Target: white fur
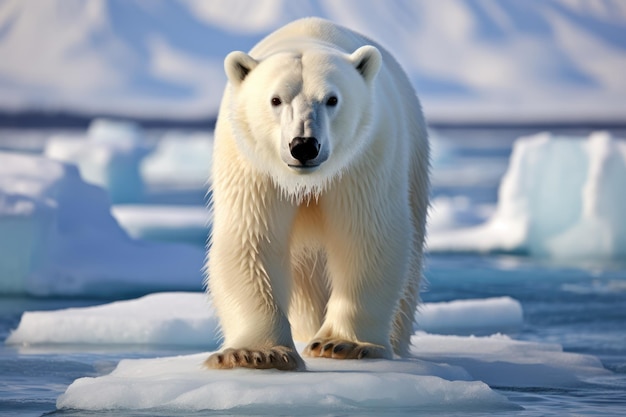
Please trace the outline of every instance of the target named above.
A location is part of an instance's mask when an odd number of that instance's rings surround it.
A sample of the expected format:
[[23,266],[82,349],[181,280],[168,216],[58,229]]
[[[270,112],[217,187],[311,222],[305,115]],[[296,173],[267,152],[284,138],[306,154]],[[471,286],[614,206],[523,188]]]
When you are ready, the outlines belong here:
[[[221,321],[225,347],[256,349],[280,345],[293,347],[293,339],[334,338],[383,345],[390,354],[407,354],[413,316],[418,298],[428,192],[428,141],[420,105],[412,86],[396,61],[378,44],[350,30],[319,18],[297,20],[266,37],[248,53],[233,52],[224,60],[229,81],[220,110],[215,136],[212,203],[214,222],[208,265],[208,286]],[[320,144],[319,167],[303,169],[290,168],[289,143],[296,136],[315,136]],[[330,96],[337,97],[337,105],[327,105]],[[280,106],[270,104],[274,97],[280,98]]]

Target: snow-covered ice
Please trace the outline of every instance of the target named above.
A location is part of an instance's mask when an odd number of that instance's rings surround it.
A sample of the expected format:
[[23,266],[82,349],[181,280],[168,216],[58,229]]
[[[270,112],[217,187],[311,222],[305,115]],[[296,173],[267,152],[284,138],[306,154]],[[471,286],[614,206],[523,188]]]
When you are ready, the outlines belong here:
[[[218,321],[210,302],[204,293],[173,292],[151,294],[135,300],[119,301],[99,306],[40,312],[24,312],[18,327],[7,339],[7,343],[15,345],[58,344],[141,344],[215,347],[218,339]],[[454,330],[458,334],[488,334],[518,329],[522,324],[522,308],[518,301],[508,297],[423,304],[416,315],[419,329],[432,333],[449,333]]]
[[151,152],[151,147],[146,143],[142,129],[137,123],[104,119],[95,119],[90,125],[85,136],[77,136],[57,135],[50,138],[46,145],[45,155],[51,158],[77,165],[84,180],[90,183],[101,186],[108,190],[112,202],[118,203],[140,202],[144,194],[144,184],[140,171],[140,162]]
[[57,344],[138,344],[192,346],[200,346],[206,348],[216,347],[218,336],[218,321],[206,294],[197,292],[154,293],[134,300],[119,301],[94,307],[74,308],[53,311],[25,312],[17,329],[7,338],[6,343],[16,345]]
[[0,276],[0,293],[26,293],[39,296],[62,295],[80,295],[103,296],[142,293],[161,290],[198,290],[202,288],[202,270],[205,254],[202,248],[189,245],[139,241],[131,239],[111,215],[108,197],[103,189],[86,183],[82,180],[76,167],[42,157],[0,152]]
[[[278,408],[286,412],[307,409],[319,411],[396,409],[462,411],[503,411],[517,407],[489,387],[549,387],[558,388],[578,386],[589,379],[610,374],[595,357],[563,352],[559,345],[517,341],[500,334],[486,337],[435,335],[418,331],[412,338],[412,357],[408,359],[360,361],[343,361],[323,359],[306,359],[307,372],[297,373],[244,370],[218,371],[203,368],[202,363],[211,352],[165,358],[122,360],[110,374],[94,378],[78,378],[57,401],[57,408],[90,410],[149,409],[180,411],[210,410],[255,411]],[[25,312],[18,329],[11,334],[6,343],[25,345],[68,343],[107,344],[116,343],[185,345],[214,351],[219,343],[217,320],[204,293],[163,293],[101,306],[46,312]],[[487,327],[492,327],[497,318],[513,314],[520,308],[512,299],[489,299],[464,302],[425,304],[421,318],[447,329],[445,314],[429,315],[428,311],[454,311],[461,323],[481,306],[491,310],[493,317],[484,318]],[[305,344],[297,343],[301,350]]]
[[306,410],[320,412],[339,411],[378,410],[382,413],[391,409],[397,410],[405,408],[429,410],[464,411],[499,411],[517,409],[515,405],[480,381],[468,381],[468,374],[461,369],[418,360],[390,361],[369,361],[356,364],[350,361],[307,360],[308,372],[288,373],[277,371],[232,370],[220,371],[203,369],[202,364],[206,354],[155,359],[123,360],[111,374],[96,378],[82,378],[75,381],[57,400],[57,408],[90,410],[153,409],[184,411],[211,410],[229,410],[242,414],[280,409],[282,413],[302,412]]
[[[467,251],[490,252],[497,251],[526,253],[537,256],[564,259],[620,259],[626,257],[626,223],[622,220],[626,209],[626,141],[613,138],[606,132],[592,133],[588,138],[560,137],[545,133],[518,139],[514,145],[508,169],[500,184],[497,208],[492,216],[485,223],[478,226],[445,230],[434,228],[428,239],[428,248],[432,251]],[[449,219],[454,216],[445,213],[441,215]],[[439,222],[446,223],[445,218]]]
[[202,245],[207,242],[210,228],[210,213],[207,207],[201,206],[148,205],[114,205],[112,209],[112,214],[123,228],[134,238],[161,241],[179,241]]
[[483,337],[423,334],[418,332],[412,339],[412,348],[411,353],[420,359],[462,367],[474,378],[485,382],[493,387],[569,387],[576,386],[596,377],[609,375],[611,372],[605,369],[599,359],[594,356],[564,352],[561,345],[513,340],[509,336],[498,334]]

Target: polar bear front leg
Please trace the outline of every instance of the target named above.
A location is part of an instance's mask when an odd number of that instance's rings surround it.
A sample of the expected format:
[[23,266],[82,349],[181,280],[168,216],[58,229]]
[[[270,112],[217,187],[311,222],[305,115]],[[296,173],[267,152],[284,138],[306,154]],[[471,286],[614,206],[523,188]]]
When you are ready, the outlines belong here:
[[304,369],[304,363],[295,349],[287,316],[290,285],[290,270],[288,245],[289,219],[292,210],[289,204],[276,197],[268,184],[255,182],[248,177],[247,182],[236,187],[230,183],[229,189],[221,189],[219,182],[214,190],[214,218],[212,238],[208,264],[208,287],[221,324],[224,339],[223,350],[211,356],[204,364],[211,368],[226,369],[238,367],[265,369],[297,370]]
[[[403,205],[401,195],[396,199],[400,204],[392,206],[365,199],[345,201],[339,196],[332,200],[341,204],[330,209],[335,215],[327,215],[327,219],[337,218],[328,228],[327,244],[327,265],[332,291],[328,302],[326,315],[323,325],[304,351],[305,356],[345,359],[380,358],[392,358],[393,354],[390,339],[394,318],[408,271],[411,235],[408,205]],[[337,215],[339,208],[347,209],[344,216]]]

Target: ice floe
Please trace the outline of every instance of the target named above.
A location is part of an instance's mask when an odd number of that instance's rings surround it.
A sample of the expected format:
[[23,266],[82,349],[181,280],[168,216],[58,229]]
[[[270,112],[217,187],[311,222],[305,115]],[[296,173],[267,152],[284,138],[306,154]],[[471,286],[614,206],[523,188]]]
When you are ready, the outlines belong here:
[[[7,339],[7,343],[17,345],[54,344],[140,344],[215,347],[219,338],[217,317],[205,293],[172,292],[151,294],[134,300],[119,301],[94,307],[73,308],[55,311],[25,312],[18,327]],[[519,329],[523,322],[520,302],[509,297],[494,298],[423,304],[416,315],[417,328],[431,333],[486,334]]]
[[210,213],[207,207],[201,206],[177,205],[126,205],[116,205],[112,207],[112,214],[124,229],[134,238],[159,241],[177,241],[190,243],[202,246],[207,243],[211,221]]
[[[203,368],[203,362],[220,344],[218,321],[205,293],[159,293],[133,300],[116,302],[99,306],[44,312],[25,312],[18,328],[7,339],[8,344],[27,347],[63,344],[97,345],[99,350],[113,344],[184,346],[207,351],[196,354],[148,359],[125,359],[109,374],[96,377],[78,378],[57,400],[58,409],[103,410],[170,410],[174,412],[192,412],[202,410],[217,410],[241,413],[256,412],[296,412],[323,413],[343,411],[409,410],[426,412],[481,411],[497,412],[519,408],[492,388],[570,388],[610,374],[595,357],[564,352],[559,345],[514,340],[505,335],[477,336],[439,335],[417,331],[412,338],[411,358],[389,360],[357,360],[306,359],[307,372],[236,370],[220,371]],[[498,323],[506,328],[521,317],[521,308],[516,300],[504,297],[482,300],[467,300],[444,303],[425,303],[417,318],[429,328],[450,331],[450,320],[460,321],[453,327],[468,334],[470,329],[496,329]],[[305,344],[300,342],[295,345],[301,351]]]
[[250,412],[260,413],[280,409],[281,413],[303,412],[356,411],[361,410],[387,412],[391,409],[466,411],[480,410],[489,411],[500,411],[518,408],[502,395],[493,391],[483,382],[470,380],[462,369],[418,360],[353,362],[317,359],[307,361],[308,372],[287,373],[278,371],[235,370],[225,371],[206,370],[202,365],[207,353],[187,356],[121,361],[115,370],[108,375],[96,378],[82,378],[75,381],[57,400],[57,408],[91,410],[132,410],[161,409],[191,412],[201,410],[227,410],[243,414]]

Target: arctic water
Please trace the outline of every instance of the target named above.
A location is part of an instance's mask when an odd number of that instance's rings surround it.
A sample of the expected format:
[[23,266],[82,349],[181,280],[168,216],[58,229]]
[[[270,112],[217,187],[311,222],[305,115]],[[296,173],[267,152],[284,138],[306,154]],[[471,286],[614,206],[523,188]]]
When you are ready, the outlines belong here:
[[[496,414],[516,416],[623,415],[626,405],[626,262],[621,260],[599,261],[595,260],[561,261],[518,253],[449,253],[444,251],[428,255],[425,273],[428,283],[422,291],[424,302],[433,302],[508,296],[520,302],[523,310],[523,325],[505,332],[513,339],[560,345],[564,351],[596,356],[610,373],[567,386],[508,386],[505,382],[490,387],[522,409],[500,411]],[[77,345],[40,344],[4,345],[0,345],[0,415],[19,416],[57,415],[61,416],[86,415],[134,416],[161,415],[232,415],[232,411],[200,411],[196,412],[150,409],[146,411],[92,411],[56,410],[56,401],[76,379],[88,376],[94,377],[110,373],[122,359],[151,358],[199,353],[216,349],[214,345],[201,346],[136,344],[132,345],[107,344]],[[514,139],[527,132],[496,130],[440,130],[434,132],[445,139],[441,148],[435,147],[433,199],[443,198],[468,208],[456,219],[470,226],[488,216],[496,204],[499,183],[507,167]],[[91,295],[42,297],[12,295],[0,297],[0,339],[4,342],[18,325],[23,312],[98,305],[121,299],[142,295],[140,288],[132,295],[125,290],[102,298]],[[424,415],[494,415],[494,412],[404,408],[380,409],[337,409],[306,407],[297,412],[265,407],[256,411],[247,409],[240,412],[246,415],[386,415],[395,416]],[[203,204],[203,192],[185,190],[178,193],[171,190],[152,196],[159,203]],[[39,152],[38,139],[48,136],[40,132],[28,142],[6,141],[0,144],[4,149],[15,148],[31,153]],[[586,131],[561,133],[586,135]],[[624,132],[615,132],[616,137],[625,137]]]

